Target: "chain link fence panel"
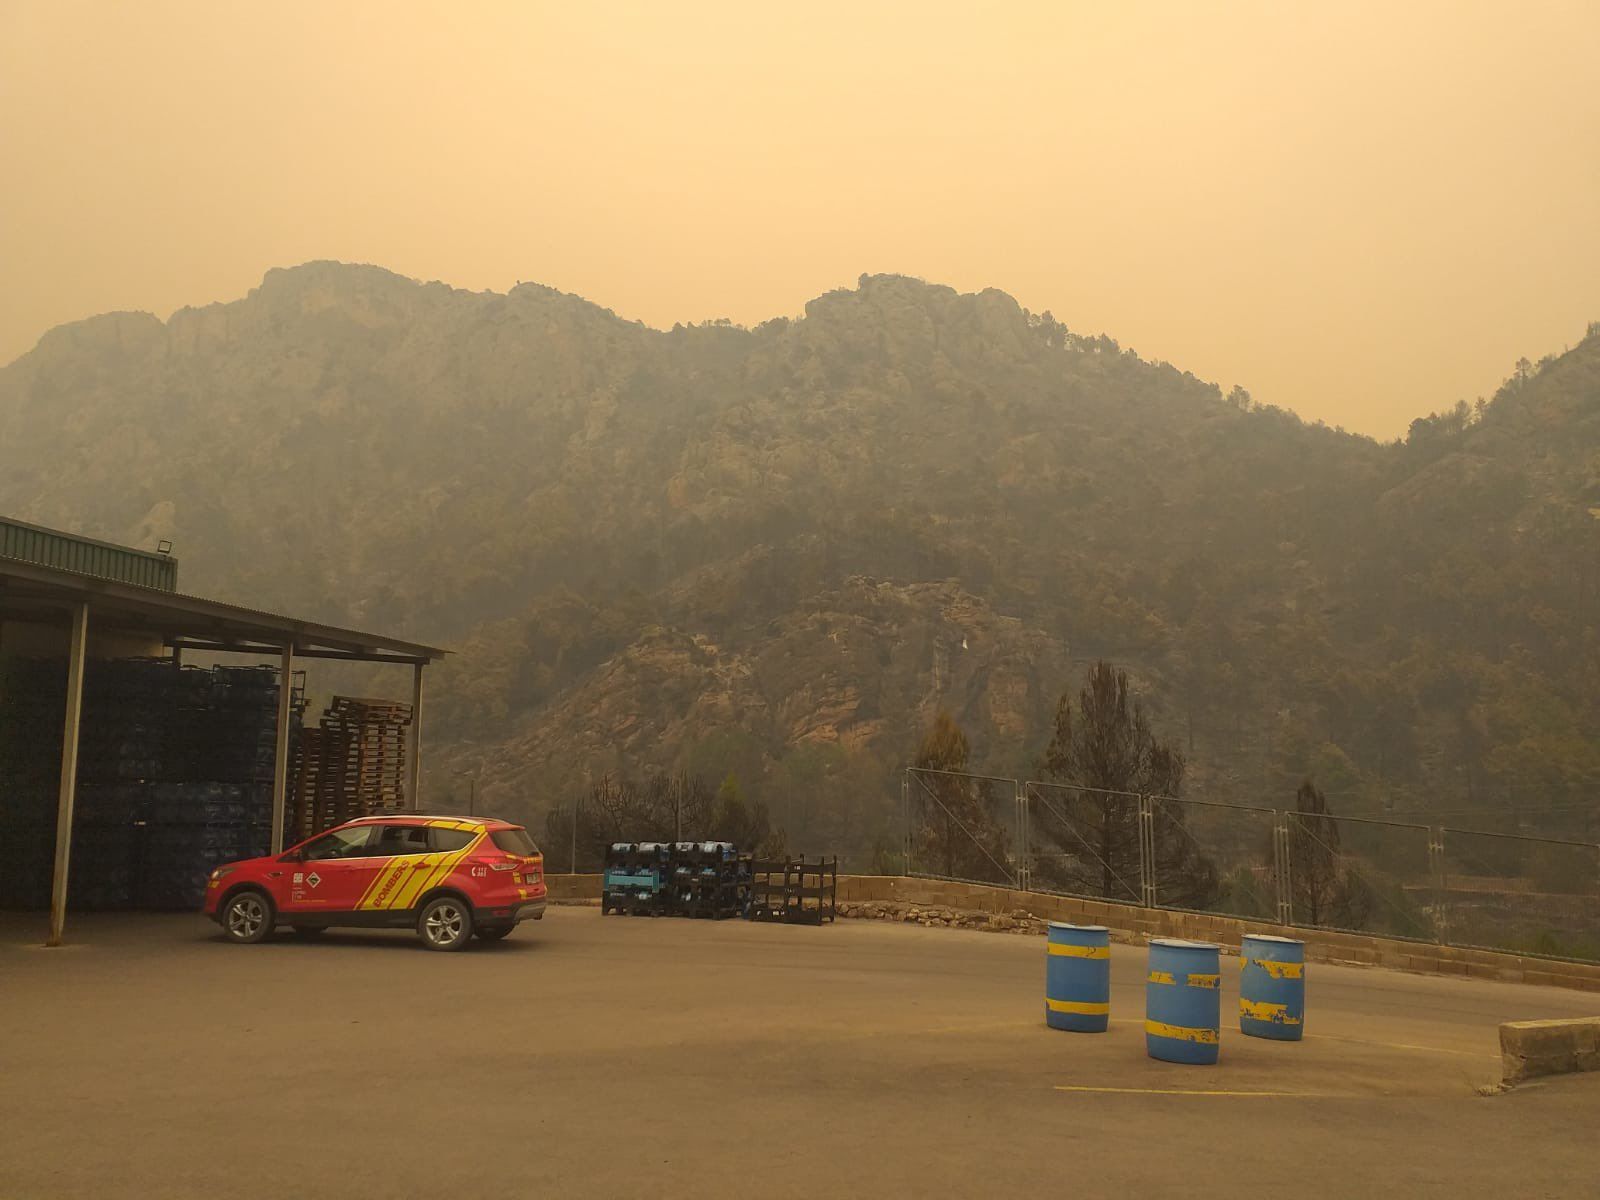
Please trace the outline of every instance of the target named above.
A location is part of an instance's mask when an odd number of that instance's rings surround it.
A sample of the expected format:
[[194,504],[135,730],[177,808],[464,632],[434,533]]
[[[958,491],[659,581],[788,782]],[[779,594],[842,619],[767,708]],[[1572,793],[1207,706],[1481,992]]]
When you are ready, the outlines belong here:
[[1029,884],[1034,890],[1134,904],[1147,904],[1142,798],[1136,794],[1031,781],[1023,785],[1023,812],[1027,843],[1026,861]]
[[1440,901],[1431,830],[1425,826],[1313,813],[1288,812],[1287,874],[1281,883],[1294,924],[1314,928],[1433,941],[1440,935]]
[[1600,846],[1520,835],[1441,828],[1438,839],[1442,854],[1442,879],[1448,939],[1454,945],[1600,962]]
[[1155,898],[1157,906],[1275,921],[1279,915],[1275,831],[1280,816],[1275,810],[1211,801],[1150,797]]
[[902,782],[905,836],[904,854],[908,875],[1020,887],[1022,880],[1019,858],[1022,847],[1016,780],[923,768],[907,768]]

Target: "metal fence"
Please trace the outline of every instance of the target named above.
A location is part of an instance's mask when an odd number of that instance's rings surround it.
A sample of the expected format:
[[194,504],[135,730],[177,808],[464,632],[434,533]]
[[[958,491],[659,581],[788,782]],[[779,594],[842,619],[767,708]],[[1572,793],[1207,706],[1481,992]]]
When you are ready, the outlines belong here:
[[905,833],[903,850],[907,874],[1022,887],[1022,860],[1025,838],[1021,829],[1015,780],[920,768],[907,768],[902,787],[902,809]]
[[1585,961],[1600,961],[1600,844],[1079,787],[908,767],[902,782],[903,855],[907,874],[993,884],[1136,905],[1231,915],[1293,925]]

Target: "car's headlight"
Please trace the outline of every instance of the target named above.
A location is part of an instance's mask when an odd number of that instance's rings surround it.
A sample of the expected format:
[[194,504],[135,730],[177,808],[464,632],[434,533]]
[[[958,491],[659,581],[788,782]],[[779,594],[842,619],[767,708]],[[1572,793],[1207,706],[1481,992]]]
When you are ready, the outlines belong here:
[[224,866],[214,870],[211,875],[211,880],[214,882],[219,881],[234,872],[237,868],[230,866]]

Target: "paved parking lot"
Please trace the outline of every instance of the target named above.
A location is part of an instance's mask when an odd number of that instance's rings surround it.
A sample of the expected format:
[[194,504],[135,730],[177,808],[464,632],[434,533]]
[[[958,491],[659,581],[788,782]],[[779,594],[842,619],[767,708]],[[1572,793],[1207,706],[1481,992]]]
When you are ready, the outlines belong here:
[[[1221,1064],[1211,1069],[1155,1063],[1143,1054],[1141,949],[1114,947],[1112,1032],[1098,1036],[1047,1031],[1042,1022],[1043,939],[862,922],[818,929],[613,917],[565,907],[500,943],[449,956],[422,951],[406,933],[354,932],[234,948],[198,917],[76,917],[69,948],[38,949],[39,921],[0,917],[0,1197],[408,1198],[474,1194],[587,1197],[1128,1195],[1137,1187],[1157,1194],[1347,1196],[1375,1187],[1395,1196],[1570,1196],[1593,1191],[1600,1076],[1572,1077],[1488,1098],[1473,1089],[1498,1078],[1496,1026],[1501,1020],[1596,1014],[1594,994],[1313,965],[1308,972],[1308,1039],[1295,1046],[1224,1034]],[[1237,960],[1224,960],[1224,1013],[1236,1004]]]

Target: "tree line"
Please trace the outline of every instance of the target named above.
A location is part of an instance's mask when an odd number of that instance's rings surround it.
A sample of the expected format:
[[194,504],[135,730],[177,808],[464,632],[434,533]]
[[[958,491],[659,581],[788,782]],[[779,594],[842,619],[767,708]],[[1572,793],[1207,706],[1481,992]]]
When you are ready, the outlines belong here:
[[747,801],[736,775],[730,772],[715,789],[702,775],[683,771],[653,774],[638,780],[607,774],[589,786],[576,801],[551,809],[546,816],[544,852],[552,870],[601,871],[607,846],[615,842],[729,841],[741,850],[765,856],[783,855],[787,847],[782,831],[774,829],[765,803]]
[[[907,844],[894,848],[879,840],[869,869],[884,873],[906,872],[1013,885],[1024,857],[1037,887],[1137,904],[1148,902],[1147,881],[1161,906],[1274,917],[1278,865],[1267,829],[1256,846],[1196,835],[1181,795],[1188,763],[1177,744],[1158,736],[1125,671],[1100,660],[1089,667],[1079,692],[1063,691],[1053,714],[1052,733],[1025,798],[1029,845],[1023,846],[1015,795],[1007,781],[972,774],[970,741],[950,712],[940,711],[920,741],[907,780]],[[737,773],[729,770],[718,787],[694,770],[632,776],[607,774],[546,814],[544,850],[553,870],[602,870],[606,846],[621,841],[721,840],[766,857],[787,853],[789,840],[764,801],[748,799]],[[1289,892],[1296,920],[1312,925],[1427,933],[1428,917],[1398,893],[1386,897],[1352,865],[1325,794],[1307,777],[1296,792],[1289,832]],[[1211,851],[1220,844],[1240,861],[1226,871]]]
[[[1029,843],[1027,858],[1036,885],[1131,903],[1145,902],[1143,863],[1149,857],[1155,896],[1164,906],[1271,916],[1263,888],[1277,879],[1255,880],[1247,866],[1225,876],[1194,834],[1180,798],[1187,760],[1174,743],[1158,738],[1126,672],[1101,660],[1090,667],[1079,693],[1063,692],[1055,709],[1052,738],[1036,766],[1041,777],[1025,798]],[[993,883],[1014,883],[1021,854],[1015,799],[998,781],[969,774],[969,740],[948,711],[940,711],[919,746],[907,788],[912,820],[907,871]],[[1297,917],[1312,924],[1364,928],[1373,908],[1373,889],[1348,869],[1341,851],[1340,829],[1319,789],[1307,778],[1295,795],[1296,818],[1290,823],[1291,894]],[[1246,856],[1274,862],[1270,843],[1246,848]]]

